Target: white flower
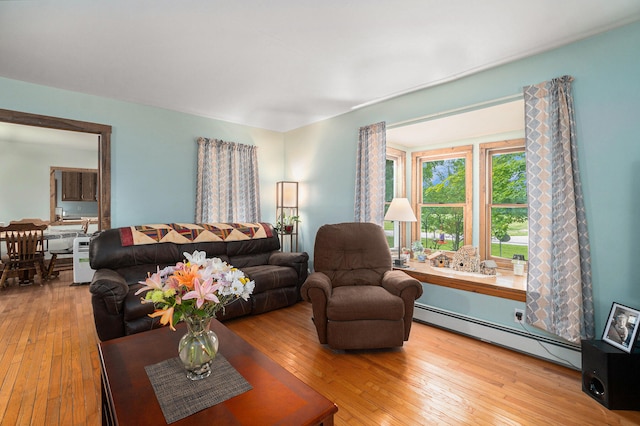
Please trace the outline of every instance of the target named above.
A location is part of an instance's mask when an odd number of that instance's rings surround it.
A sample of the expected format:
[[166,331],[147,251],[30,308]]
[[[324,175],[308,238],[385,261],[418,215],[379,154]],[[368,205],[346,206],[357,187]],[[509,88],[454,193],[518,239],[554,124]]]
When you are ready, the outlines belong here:
[[234,295],[240,296],[242,293],[244,289],[244,287],[241,281],[239,280],[234,280],[231,284],[230,288],[230,292]]
[[225,296],[231,295],[233,294],[231,286],[231,283],[230,283],[226,281],[220,281],[222,280],[218,281],[221,286],[219,291],[220,291],[221,294]]
[[229,270],[232,267],[225,262],[224,262],[219,258],[208,259],[208,261],[205,268],[209,274],[220,276],[223,273]]
[[187,259],[190,264],[195,265],[204,266],[207,261],[206,256],[206,252],[202,251],[197,251],[197,250],[190,254],[186,252],[183,252],[184,257]]
[[248,281],[244,286],[244,290],[240,296],[246,301],[247,300],[248,300],[253,291],[255,286],[255,282],[253,281]]
[[244,278],[244,273],[238,269],[230,269],[225,275],[225,280],[232,282],[241,278]]

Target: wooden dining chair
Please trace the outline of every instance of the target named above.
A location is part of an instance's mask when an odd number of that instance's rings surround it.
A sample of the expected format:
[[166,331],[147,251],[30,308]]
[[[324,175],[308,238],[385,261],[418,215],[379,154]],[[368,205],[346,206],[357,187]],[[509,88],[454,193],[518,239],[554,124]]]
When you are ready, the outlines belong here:
[[44,262],[44,231],[48,225],[44,224],[38,225],[31,223],[14,223],[4,227],[0,227],[0,235],[5,241],[7,254],[2,259],[0,281],[0,288],[4,287],[8,278],[18,277],[21,285],[23,285],[31,283],[35,274],[39,275],[42,284],[47,277]]

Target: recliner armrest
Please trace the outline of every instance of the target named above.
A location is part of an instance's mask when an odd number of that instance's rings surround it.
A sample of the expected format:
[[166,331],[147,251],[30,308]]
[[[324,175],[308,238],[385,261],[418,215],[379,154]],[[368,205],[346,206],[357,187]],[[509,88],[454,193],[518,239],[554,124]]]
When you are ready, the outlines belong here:
[[423,288],[420,282],[416,279],[410,276],[403,271],[397,270],[391,270],[384,273],[381,284],[389,292],[400,297],[403,297],[403,293],[407,292],[415,292],[415,296],[411,297],[415,300],[421,296],[423,292]]
[[301,288],[301,296],[306,301],[312,303],[313,316],[313,320],[317,330],[319,340],[321,344],[327,344],[327,304],[332,292],[333,287],[329,278],[326,274],[319,272],[314,272],[308,276]]
[[403,300],[405,307],[405,311],[404,324],[405,328],[404,333],[404,341],[408,340],[413,319],[414,303],[423,293],[423,288],[421,282],[402,271],[398,270],[391,270],[384,273],[381,284],[381,286],[391,293],[398,296]]
[[[326,301],[331,296],[332,290],[332,285],[330,280],[328,276],[323,273],[319,272],[313,272],[306,280],[302,286],[301,291],[301,295],[304,300],[310,303],[313,296],[318,297],[313,293],[319,294],[323,294]],[[320,293],[316,293],[316,291],[320,291]]]

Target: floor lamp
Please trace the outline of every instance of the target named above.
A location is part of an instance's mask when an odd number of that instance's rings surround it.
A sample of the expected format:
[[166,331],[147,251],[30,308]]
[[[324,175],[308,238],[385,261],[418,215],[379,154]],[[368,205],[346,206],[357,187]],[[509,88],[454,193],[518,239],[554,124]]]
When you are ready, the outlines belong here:
[[[417,220],[407,198],[394,198],[391,203],[384,218],[385,221],[408,222],[416,222]],[[398,228],[399,235],[398,242],[398,259],[394,259],[394,266],[405,266],[401,256],[401,250],[400,225]]]

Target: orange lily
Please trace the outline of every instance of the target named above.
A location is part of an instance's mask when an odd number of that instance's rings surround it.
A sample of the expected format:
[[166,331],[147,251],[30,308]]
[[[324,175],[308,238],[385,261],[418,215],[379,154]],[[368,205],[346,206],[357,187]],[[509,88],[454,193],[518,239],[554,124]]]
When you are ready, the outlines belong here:
[[148,316],[153,318],[161,316],[160,321],[162,325],[170,324],[170,328],[173,332],[177,330],[174,328],[173,321],[174,307],[170,307],[163,310],[157,310],[153,313]]
[[190,290],[194,290],[194,280],[199,278],[199,265],[192,265],[184,269],[175,271],[173,277],[177,281],[179,285],[183,285]]

